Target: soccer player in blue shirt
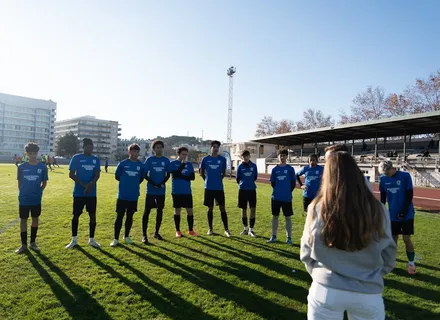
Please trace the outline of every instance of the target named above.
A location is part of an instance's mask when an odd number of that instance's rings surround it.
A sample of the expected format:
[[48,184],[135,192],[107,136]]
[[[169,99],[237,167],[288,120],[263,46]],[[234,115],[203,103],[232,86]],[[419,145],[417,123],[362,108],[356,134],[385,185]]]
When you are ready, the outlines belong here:
[[218,141],[211,141],[211,154],[203,158],[200,167],[200,174],[205,182],[204,205],[209,208],[207,214],[209,229],[207,233],[209,235],[213,235],[213,213],[214,201],[216,201],[219,206],[226,236],[231,237],[228,227],[228,219],[225,207],[225,196],[223,184],[223,179],[225,175],[226,167],[226,158],[218,154],[221,143]]
[[[249,235],[255,238],[254,228],[256,216],[256,205],[257,203],[256,186],[255,180],[256,181],[258,177],[258,172],[257,167],[254,163],[250,161],[250,154],[248,150],[244,150],[241,155],[244,161],[238,166],[236,173],[236,181],[239,186],[238,199],[238,206],[242,211],[242,219],[244,230],[240,233],[243,235]],[[250,217],[249,221],[250,225],[250,229],[248,229],[247,209],[248,203],[250,208]]]
[[[307,213],[307,209],[309,205],[313,200],[317,194],[320,188],[323,172],[323,167],[318,165],[318,158],[316,154],[309,155],[309,165],[302,168],[300,170],[296,175],[298,183],[303,191],[303,204],[304,212]],[[300,178],[303,174],[305,177],[305,184],[303,184]]]
[[380,192],[381,201],[384,205],[388,200],[388,206],[391,222],[391,229],[394,240],[397,243],[400,234],[402,236],[406,247],[406,251],[408,259],[408,273],[412,275],[416,274],[414,247],[410,236],[414,234],[414,220],[415,212],[412,200],[413,198],[413,185],[411,177],[408,172],[397,171],[393,166],[392,162],[388,160],[380,163],[379,168],[379,173],[381,173],[379,188]]
[[292,193],[296,184],[295,172],[294,168],[287,164],[288,150],[280,150],[278,152],[279,164],[272,169],[270,180],[273,188],[271,207],[272,207],[272,235],[268,242],[270,243],[277,242],[278,219],[281,209],[282,210],[286,220],[286,227],[287,243],[292,245],[292,223],[291,216],[293,215],[292,198]]
[[148,182],[147,186],[146,195],[145,208],[142,221],[142,225],[143,237],[142,241],[144,244],[148,244],[147,232],[149,217],[151,210],[155,208],[157,209],[156,222],[154,237],[159,240],[163,240],[162,236],[159,233],[163,216],[163,210],[165,205],[166,183],[170,176],[168,171],[170,162],[168,158],[162,156],[164,147],[164,142],[157,140],[152,143],[152,148],[155,154],[155,155],[148,158],[145,163],[146,176],[145,177]]
[[144,163],[138,160],[140,149],[139,145],[133,143],[128,148],[129,158],[120,162],[117,167],[115,173],[115,179],[119,182],[118,195],[116,207],[116,211],[117,215],[114,226],[114,239],[109,246],[114,247],[119,244],[119,237],[122,226],[123,219],[126,212],[125,231],[124,241],[128,244],[134,243],[130,237],[130,233],[133,222],[133,216],[137,209],[138,200],[140,193],[140,185],[145,177],[145,170]]
[[97,201],[96,184],[100,176],[100,159],[96,156],[92,154],[94,145],[92,140],[86,137],[83,141],[83,153],[80,153],[73,156],[70,162],[69,169],[69,177],[75,182],[73,194],[73,206],[72,229],[72,240],[66,247],[66,249],[70,249],[77,245],[77,234],[79,222],[79,218],[83,212],[85,206],[90,218],[89,229],[89,239],[88,244],[94,247],[100,247],[100,245],[94,238],[96,226],[96,211]]
[[35,242],[37,235],[39,217],[41,213],[41,208],[42,194],[47,184],[48,176],[47,166],[37,161],[37,156],[39,151],[39,147],[36,143],[29,142],[25,147],[26,153],[30,160],[18,166],[17,175],[19,194],[19,211],[20,223],[21,247],[14,252],[21,253],[27,250],[27,222],[30,214],[32,218],[30,242],[30,248],[37,251],[40,250]]
[[189,234],[193,236],[198,236],[193,229],[194,222],[193,209],[193,200],[191,186],[191,181],[195,180],[194,168],[192,164],[187,162],[188,150],[186,147],[180,147],[177,151],[178,158],[170,163],[169,170],[172,176],[172,192],[174,212],[174,218],[176,230],[176,237],[181,238],[182,234],[180,230],[181,212],[182,208],[185,208],[187,212],[187,219]]

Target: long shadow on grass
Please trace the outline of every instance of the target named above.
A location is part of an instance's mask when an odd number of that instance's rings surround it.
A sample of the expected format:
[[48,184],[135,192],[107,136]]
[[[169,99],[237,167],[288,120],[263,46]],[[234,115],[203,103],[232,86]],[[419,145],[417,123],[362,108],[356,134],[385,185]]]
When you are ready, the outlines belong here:
[[[220,244],[205,238],[201,238],[205,241],[203,241],[193,238],[187,238],[200,244],[211,248],[215,250],[223,252],[239,258],[249,263],[256,264],[260,265],[267,268],[289,276],[292,274],[292,268],[286,265],[282,264],[270,259],[259,256],[225,245],[222,243]],[[309,275],[303,271],[298,271],[298,277],[302,280],[307,281],[311,280]],[[295,259],[299,260],[299,256],[297,254],[293,254],[298,258]],[[206,241],[211,243],[204,242]]]
[[306,303],[306,299],[308,292],[306,289],[284,281],[280,279],[272,277],[260,271],[252,269],[242,264],[239,264],[216,257],[206,253],[202,253],[199,251],[183,246],[179,246],[179,249],[183,247],[189,250],[220,261],[226,264],[226,266],[221,266],[215,265],[203,260],[198,259],[193,256],[186,255],[168,248],[162,248],[165,250],[190,261],[195,261],[226,273],[227,274],[231,274],[243,280],[245,280],[260,286],[267,290],[269,290],[298,301],[302,303]]
[[[385,284],[386,286],[397,290],[405,293],[409,295],[416,296],[425,300],[429,300],[438,303],[440,294],[439,291],[431,290],[432,289],[423,288],[406,283],[404,283],[391,279],[385,279]],[[405,276],[408,277],[408,275]]]
[[399,319],[413,319],[434,320],[438,320],[440,315],[431,311],[427,309],[422,309],[412,304],[406,304],[398,302],[385,298],[384,297],[385,307],[386,311],[394,315]]
[[[231,240],[244,244],[248,245],[252,247],[257,247],[264,250],[273,252],[277,254],[285,257],[294,259],[297,258],[297,255],[291,251],[284,250],[274,247],[276,246],[280,244],[281,243],[276,244],[278,243],[267,245],[263,245],[254,241],[251,241],[244,239],[236,237],[232,237]],[[287,244],[282,244],[285,245]]]
[[79,251],[101,268],[107,271],[111,275],[116,278],[129,287],[143,299],[148,301],[160,312],[173,319],[181,319],[186,318],[185,313],[192,316],[190,318],[212,320],[217,319],[207,314],[201,309],[188,302],[166,288],[149,278],[142,272],[108,252],[103,250],[96,251],[116,261],[121,266],[129,270],[147,285],[156,290],[168,300],[166,300],[159,296],[140,283],[134,282],[125,277],[120,273],[91,254],[79,247]]
[[[420,272],[415,275],[410,277],[416,280],[422,281],[432,285],[440,286],[440,279],[436,277],[434,277],[428,274],[420,273]],[[406,278],[409,276],[406,270],[404,270],[400,268],[395,268],[393,271],[394,274],[402,277]]]
[[73,298],[59,283],[58,284],[30,252],[26,252],[30,261],[41,277],[51,288],[58,300],[73,319],[98,319],[105,320],[111,318],[100,304],[83,288],[75,283],[60,269],[54,264],[44,255],[40,253],[35,253],[51,271],[55,272],[74,295]]
[[[240,288],[230,283],[199,269],[193,268],[170,258],[166,255],[158,252],[149,250],[141,246],[135,245],[136,247],[155,255],[162,260],[156,259],[134,250],[125,246],[126,250],[162,268],[166,269],[171,273],[179,275],[186,280],[197,285],[202,288],[209,291],[218,296],[234,302],[251,312],[258,314],[264,318],[275,319],[304,319],[305,314],[297,311],[277,304],[245,289]],[[161,261],[167,261],[177,266],[178,268],[165,264]]]
[[[418,266],[428,269],[436,271],[440,271],[440,268],[438,267],[417,262],[416,261],[416,266]],[[396,261],[399,262],[404,263],[408,263],[408,261],[406,260],[397,259]]]

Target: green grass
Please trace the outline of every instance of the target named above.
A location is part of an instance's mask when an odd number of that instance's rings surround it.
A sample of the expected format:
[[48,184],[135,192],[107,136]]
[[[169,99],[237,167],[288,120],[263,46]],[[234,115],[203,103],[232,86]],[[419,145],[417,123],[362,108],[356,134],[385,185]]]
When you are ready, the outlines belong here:
[[[167,197],[162,234],[167,241],[153,241],[149,247],[140,243],[142,210],[136,214],[132,234],[136,244],[110,248],[113,232],[117,186],[112,174],[103,173],[98,185],[98,221],[96,238],[103,246],[101,250],[87,246],[88,230],[88,215],[81,216],[78,236],[80,247],[70,251],[63,248],[70,241],[71,195],[73,184],[65,167],[49,173],[50,180],[44,195],[38,242],[42,249],[41,253],[15,254],[14,250],[20,245],[19,234],[16,173],[14,165],[0,165],[0,319],[306,319],[307,293],[311,280],[299,258],[299,244],[303,223],[300,192],[296,190],[294,196],[294,246],[283,243],[268,245],[265,240],[270,236],[270,185],[258,185],[258,205],[256,231],[260,237],[254,239],[238,235],[242,229],[240,212],[236,207],[237,188],[234,180],[225,179],[228,216],[233,237],[229,239],[219,235],[212,237],[203,236],[207,230],[205,209],[202,205],[202,181],[198,178],[193,185],[195,209],[195,229],[201,235],[196,238],[175,239],[171,197]],[[388,319],[440,319],[440,264],[439,242],[440,216],[417,213],[415,242],[416,253],[424,258],[418,265],[418,275],[411,277],[407,276],[404,247],[400,243],[397,267],[386,279],[385,300]],[[220,214],[216,210],[214,220],[215,231],[222,233]],[[279,237],[284,241],[283,222],[281,218]],[[139,209],[143,208],[145,195],[139,199]],[[182,218],[182,231],[187,227],[186,219]]]

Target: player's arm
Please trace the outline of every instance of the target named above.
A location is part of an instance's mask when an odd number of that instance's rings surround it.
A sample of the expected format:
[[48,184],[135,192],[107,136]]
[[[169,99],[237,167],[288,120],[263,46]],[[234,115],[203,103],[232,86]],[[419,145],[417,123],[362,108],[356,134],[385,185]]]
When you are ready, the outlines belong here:
[[205,158],[203,158],[201,163],[200,166],[200,176],[204,179],[202,180],[206,180],[206,171],[205,162]]
[[381,178],[379,184],[380,195],[380,199],[381,203],[383,203],[385,206],[387,199],[387,194],[385,188],[383,184],[383,180]]
[[48,177],[48,173],[47,168],[46,166],[43,170],[43,174],[41,186],[41,191],[44,191],[47,185]]
[[164,180],[158,185],[160,186],[164,184],[169,180],[170,176],[170,172],[167,171],[165,175]]
[[290,174],[291,188],[291,192],[293,192],[293,189],[294,191],[296,185],[295,172],[293,168],[292,169]]
[[237,170],[236,171],[236,180],[237,184],[239,184],[241,180],[240,173],[240,166],[242,165],[238,166]]
[[76,174],[76,170],[69,170],[69,178],[71,179],[80,185],[84,188],[86,188],[87,185],[81,181],[77,175]]
[[413,200],[413,186],[412,181],[410,176],[409,175],[406,181],[406,186],[404,203],[403,204],[402,209],[399,214],[399,218],[404,219]]
[[258,168],[255,166],[254,170],[255,168],[255,174],[254,181],[257,181],[258,177]]
[[144,169],[143,165],[141,165],[141,169],[140,178],[139,184],[140,184],[144,181],[145,177],[145,167]]
[[117,181],[121,181],[120,180],[122,173],[122,169],[123,171],[122,166],[120,161],[115,171],[115,178]]
[[20,191],[22,176],[22,168],[21,170],[20,165],[17,169],[17,176],[18,188]]
[[226,175],[226,161],[225,161],[223,166],[222,169],[222,181],[223,179]]
[[172,174],[174,178],[179,178],[183,179],[182,172],[185,167],[186,164],[182,162],[179,166],[177,170],[173,171],[171,171]]
[[276,184],[276,178],[273,172],[273,170],[272,170],[270,178],[270,180],[272,188],[275,188]]
[[309,274],[312,274],[313,268],[316,261],[311,257],[312,249],[310,245],[311,228],[310,228],[312,223],[311,219],[313,214],[315,214],[313,209],[312,211],[312,206],[309,206],[306,222],[304,226],[303,234],[301,238],[300,249],[300,260],[304,263],[307,270]]
[[300,187],[304,186],[303,185],[303,184],[300,178],[304,173],[304,167],[300,169],[300,171],[296,173],[296,179]]

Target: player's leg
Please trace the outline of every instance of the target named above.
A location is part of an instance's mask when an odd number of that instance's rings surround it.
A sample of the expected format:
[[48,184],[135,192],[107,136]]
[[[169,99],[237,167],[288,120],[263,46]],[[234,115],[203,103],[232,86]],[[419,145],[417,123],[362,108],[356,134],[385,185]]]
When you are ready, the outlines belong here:
[[31,249],[36,251],[40,251],[40,249],[36,244],[37,230],[38,232],[39,217],[41,214],[41,205],[36,205],[38,206],[32,206],[31,209],[31,214],[32,220],[31,227],[30,246]]
[[276,242],[277,240],[277,236],[278,226],[279,216],[281,208],[281,203],[278,201],[272,199],[271,201],[272,221],[272,233],[271,237],[268,241],[269,243]]
[[293,211],[292,202],[284,202],[282,206],[283,213],[285,217],[286,223],[285,227],[286,231],[286,243],[291,245],[292,243],[292,219]]
[[152,195],[146,195],[145,206],[144,211],[142,219],[142,229],[143,237],[142,241],[145,245],[146,244],[148,243],[147,232],[148,225],[150,213],[151,213],[151,209],[154,207],[154,199]]
[[136,211],[137,213],[137,201],[130,201],[127,209],[125,225],[125,230],[124,239],[127,244],[133,244],[133,240],[131,239],[130,234],[133,223],[133,217],[135,213]]
[[27,250],[27,223],[29,215],[30,208],[27,206],[19,206],[20,227],[21,246],[14,252],[19,253],[21,253]]
[[197,234],[194,230],[194,220],[193,209],[192,200],[192,196],[190,196],[191,198],[191,205],[186,207],[187,215],[187,219],[189,234],[193,236],[197,236]]
[[94,247],[99,248],[101,245],[94,239],[96,227],[96,211],[97,201],[96,197],[89,197],[91,198],[87,198],[86,207],[87,211],[89,214],[90,221],[89,222],[89,240],[88,244]]
[[225,194],[223,190],[219,191],[218,190],[215,194],[215,199],[217,202],[218,203],[221,214],[221,218],[224,226],[225,231],[225,235],[228,237],[231,237],[231,234],[228,227],[228,218],[225,207]]
[[412,219],[410,220],[406,220],[402,222],[402,236],[406,247],[406,251],[408,259],[408,273],[412,275],[416,273],[416,269],[414,259],[415,261],[415,252],[411,237],[414,233],[414,220]]
[[157,210],[156,220],[156,224],[154,238],[158,239],[159,240],[163,240],[162,236],[159,233],[163,218],[163,211],[165,203],[165,195],[157,195],[159,196],[155,196],[155,202]]
[[207,217],[209,229],[208,230],[207,235],[213,235],[213,214],[214,200],[214,196],[213,191],[205,189],[204,196],[204,206],[208,207],[207,213]]
[[308,198],[303,196],[303,207],[304,213],[307,213],[308,209],[308,207],[312,201],[312,199]]
[[114,227],[114,238],[110,245],[112,247],[116,247],[119,243],[119,238],[124,216],[127,208],[126,204],[127,202],[123,200],[117,199],[116,209],[115,211],[117,215],[115,220]]
[[238,193],[238,208],[240,208],[242,212],[242,216],[243,230],[240,234],[243,235],[247,235],[248,233],[248,228],[247,209],[247,203],[246,192],[243,190],[239,190]]
[[250,236],[255,237],[254,229],[256,217],[256,201],[257,203],[256,194],[256,190],[252,190],[254,191],[251,191],[249,199],[250,213],[250,217],[249,221],[250,225],[249,234]]
[[181,214],[181,207],[177,208],[174,208],[174,219],[176,231],[176,236],[177,238],[181,238],[182,236],[182,234],[180,230]]
[[81,215],[83,211],[84,207],[86,203],[86,199],[83,197],[74,197],[73,200],[73,205],[72,222],[71,226],[72,232],[72,238],[71,242],[67,245],[66,244],[66,249],[70,249],[77,245],[77,235],[79,222],[79,218]]

